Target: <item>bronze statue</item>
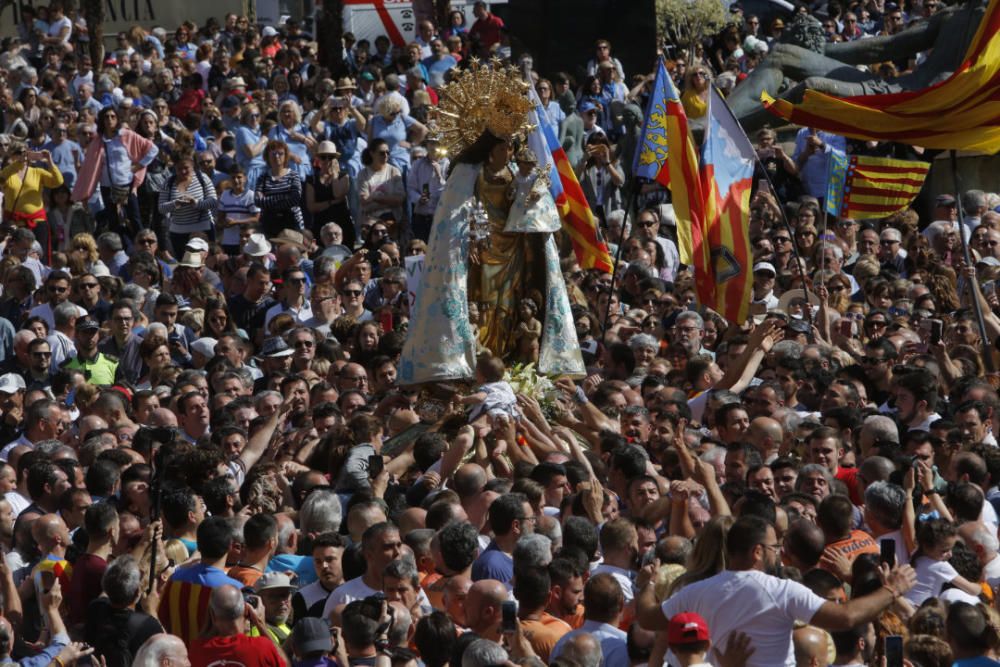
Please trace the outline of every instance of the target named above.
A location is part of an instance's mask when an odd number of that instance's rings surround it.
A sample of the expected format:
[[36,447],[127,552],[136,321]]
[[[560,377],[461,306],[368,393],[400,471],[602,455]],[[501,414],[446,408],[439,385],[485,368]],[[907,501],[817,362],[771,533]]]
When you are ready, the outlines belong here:
[[[734,91],[728,99],[729,105],[748,133],[768,124],[775,124],[781,120],[765,110],[760,101],[762,91],[797,104],[801,102],[805,91],[809,89],[839,97],[881,94],[920,90],[939,82],[951,75],[960,65],[984,15],[985,5],[981,0],[970,0],[961,4],[945,8],[895,34],[838,43],[827,43],[822,40],[821,28],[814,18],[801,14],[792,23],[791,40],[799,43],[778,43],[759,66]],[[874,72],[860,70],[857,66],[909,58],[928,50],[927,59],[911,72],[889,81]]]

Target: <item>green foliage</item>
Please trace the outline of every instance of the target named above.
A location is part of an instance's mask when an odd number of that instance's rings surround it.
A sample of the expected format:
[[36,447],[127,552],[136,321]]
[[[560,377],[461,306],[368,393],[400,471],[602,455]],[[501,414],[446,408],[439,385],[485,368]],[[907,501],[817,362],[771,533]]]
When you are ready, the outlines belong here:
[[724,4],[718,0],[656,0],[657,23],[659,36],[666,43],[689,49],[696,43],[720,31],[726,24],[729,16]]

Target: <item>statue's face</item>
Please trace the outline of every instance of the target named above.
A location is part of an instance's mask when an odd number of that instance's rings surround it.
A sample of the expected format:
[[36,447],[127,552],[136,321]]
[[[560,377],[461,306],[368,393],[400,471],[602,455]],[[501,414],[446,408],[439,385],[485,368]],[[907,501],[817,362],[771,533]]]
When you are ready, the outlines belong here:
[[490,152],[491,161],[497,164],[502,164],[509,163],[513,154],[513,149],[512,145],[509,141],[505,141],[496,145]]

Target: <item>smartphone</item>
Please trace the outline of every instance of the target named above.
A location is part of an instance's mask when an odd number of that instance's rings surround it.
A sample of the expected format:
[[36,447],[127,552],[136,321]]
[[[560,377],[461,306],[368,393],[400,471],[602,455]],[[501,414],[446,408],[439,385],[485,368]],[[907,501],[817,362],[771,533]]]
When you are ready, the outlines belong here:
[[889,635],[884,638],[885,645],[886,667],[903,667],[903,639],[901,635]]
[[380,455],[371,455],[368,459],[368,473],[370,479],[375,479],[384,471],[384,458]]
[[895,541],[891,539],[880,539],[880,563],[886,564],[891,568],[895,567],[896,562]]
[[930,343],[933,345],[940,343],[943,335],[943,322],[939,319],[931,319],[931,328]]
[[55,583],[55,574],[51,571],[44,570],[39,573],[39,575],[42,591],[45,593],[49,592],[53,587]]
[[501,633],[515,633],[517,629],[517,602],[509,600],[502,602],[502,610]]
[[380,315],[380,323],[383,333],[387,333],[393,331],[393,327],[394,323],[393,318],[393,313],[389,310],[384,310]]
[[[757,192],[769,192],[769,185],[767,179],[759,179],[757,183]],[[768,157],[773,157],[773,149],[771,153]]]
[[853,320],[846,318],[842,318],[839,322],[839,331],[840,335],[846,338],[850,338],[853,337]]

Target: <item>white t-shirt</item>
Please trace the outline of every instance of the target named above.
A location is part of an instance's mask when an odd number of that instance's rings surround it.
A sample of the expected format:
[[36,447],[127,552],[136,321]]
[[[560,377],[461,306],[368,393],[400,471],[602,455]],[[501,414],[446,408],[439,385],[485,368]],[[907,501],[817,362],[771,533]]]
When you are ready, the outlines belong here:
[[941,593],[939,599],[949,604],[956,602],[965,602],[972,605],[978,605],[981,601],[979,598],[973,595],[969,594],[962,590],[957,588],[950,588]]
[[913,605],[919,607],[927,598],[940,596],[943,586],[959,576],[958,572],[946,561],[936,561],[926,557],[922,557],[917,559],[913,565],[916,572],[917,579],[916,583],[910,591],[904,595]]
[[[322,618],[328,619],[336,607],[374,595],[380,591],[371,588],[363,581],[363,577],[359,576],[342,584],[330,594],[323,609]],[[429,609],[431,604],[424,591],[420,589],[418,596],[418,600],[422,608]]]
[[809,623],[815,614],[827,601],[799,583],[771,576],[759,571],[726,571],[705,580],[688,585],[663,603],[662,610],[668,619],[681,612],[697,612],[705,619],[711,632],[714,645],[726,646],[731,633],[738,630],[748,635],[755,650],[747,662],[747,667],[795,667],[792,631],[796,621]]
[[371,588],[363,582],[363,577],[359,576],[342,584],[338,587],[329,595],[323,610],[322,618],[327,619],[336,607],[345,604],[374,595],[379,591]]

